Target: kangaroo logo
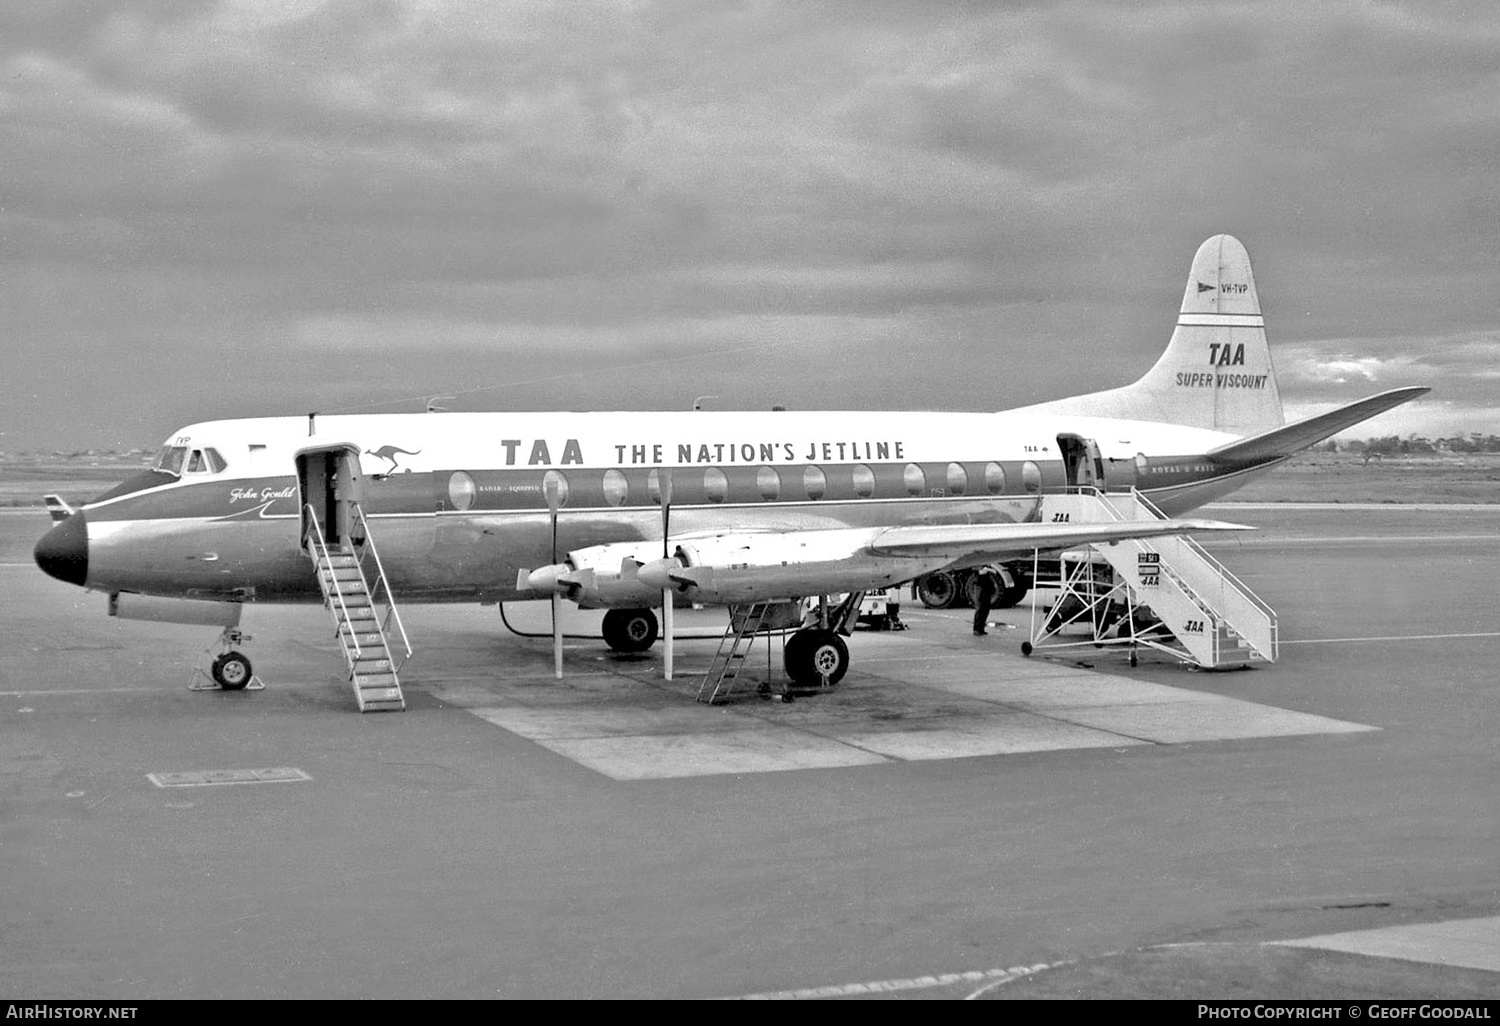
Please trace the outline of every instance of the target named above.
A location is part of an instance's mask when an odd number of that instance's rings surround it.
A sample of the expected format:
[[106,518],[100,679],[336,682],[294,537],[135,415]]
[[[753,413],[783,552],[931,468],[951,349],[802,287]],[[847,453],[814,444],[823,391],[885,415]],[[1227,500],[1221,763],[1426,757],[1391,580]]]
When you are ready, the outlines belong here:
[[390,474],[395,472],[398,468],[397,454],[413,455],[420,454],[421,449],[414,452],[402,449],[393,445],[384,445],[378,449],[372,450],[364,450],[364,452],[389,462],[390,466],[386,473]]

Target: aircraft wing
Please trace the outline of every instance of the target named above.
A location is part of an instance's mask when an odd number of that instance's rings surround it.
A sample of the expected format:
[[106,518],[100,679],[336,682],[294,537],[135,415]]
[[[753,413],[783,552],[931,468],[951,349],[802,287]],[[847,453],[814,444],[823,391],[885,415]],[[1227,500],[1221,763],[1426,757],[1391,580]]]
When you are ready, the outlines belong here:
[[999,557],[1031,554],[1032,550],[1064,549],[1094,543],[1112,543],[1128,539],[1205,532],[1254,530],[1249,526],[1204,519],[1159,520],[1095,523],[1015,523],[1005,524],[891,527],[880,531],[870,542],[870,551],[882,555],[946,555],[955,561],[988,560]]
[[1258,460],[1289,456],[1360,422],[1430,392],[1429,387],[1413,386],[1384,392],[1330,412],[1227,444],[1210,451],[1209,456],[1237,460]]
[[1251,529],[1240,525],[1196,518],[1148,521],[905,526],[803,530],[776,532],[731,532],[674,543],[675,555],[658,557],[660,542],[611,544],[571,551],[567,563],[519,572],[516,589],[539,594],[558,592],[586,605],[639,605],[668,588],[702,602],[726,604],[890,587],[939,568],[978,564],[1003,558],[1029,556],[1034,549],[1051,550],[1155,536]]

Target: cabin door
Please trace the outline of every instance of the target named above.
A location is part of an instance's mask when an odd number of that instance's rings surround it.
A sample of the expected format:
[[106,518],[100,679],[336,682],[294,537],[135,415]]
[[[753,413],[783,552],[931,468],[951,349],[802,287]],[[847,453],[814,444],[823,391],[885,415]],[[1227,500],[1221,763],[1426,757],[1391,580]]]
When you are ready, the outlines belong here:
[[355,543],[357,521],[352,505],[359,501],[362,485],[357,449],[343,447],[309,451],[297,454],[296,461],[302,508],[303,536],[311,529],[311,518],[315,516],[325,542],[332,548],[344,547]]
[[1060,452],[1063,459],[1066,476],[1066,483],[1069,488],[1089,487],[1104,490],[1106,486],[1103,460],[1096,441],[1069,434],[1064,434],[1057,437]]

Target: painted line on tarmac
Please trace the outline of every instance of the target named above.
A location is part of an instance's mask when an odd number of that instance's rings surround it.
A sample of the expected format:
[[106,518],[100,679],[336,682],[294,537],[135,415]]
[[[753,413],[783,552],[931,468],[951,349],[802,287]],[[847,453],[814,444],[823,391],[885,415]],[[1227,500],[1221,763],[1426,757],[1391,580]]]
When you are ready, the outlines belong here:
[[1372,544],[1394,542],[1417,544],[1462,541],[1495,541],[1495,534],[1477,533],[1434,533],[1410,535],[1362,535],[1356,536],[1276,535],[1270,530],[1262,529],[1262,533],[1239,539],[1229,538],[1215,539],[1214,546],[1232,546],[1249,542],[1270,545],[1307,545]]
[[1344,510],[1367,511],[1489,511],[1500,510],[1500,505],[1493,503],[1398,503],[1376,502],[1352,503],[1324,502],[1238,502],[1230,501],[1206,504],[1199,509],[1210,510],[1302,511],[1333,511]]
[[1279,640],[1279,645],[1331,643],[1380,642],[1426,640],[1444,640],[1468,638],[1487,638],[1500,637],[1500,632],[1477,632],[1473,633],[1461,633],[1391,636],[1316,639]]
[[949,973],[918,977],[758,993],[723,999],[728,1000],[799,1000],[842,997],[944,987],[964,983],[980,983],[991,986],[1054,967],[1050,964]]
[[17,697],[84,694],[121,693],[134,692],[157,692],[163,688],[123,687],[108,688],[41,689],[33,690],[0,691],[0,697]]

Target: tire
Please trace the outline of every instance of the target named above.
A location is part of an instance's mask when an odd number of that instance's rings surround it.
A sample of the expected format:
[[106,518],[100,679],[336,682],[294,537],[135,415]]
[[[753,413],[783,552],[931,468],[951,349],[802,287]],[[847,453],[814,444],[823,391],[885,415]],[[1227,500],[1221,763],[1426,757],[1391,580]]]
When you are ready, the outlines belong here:
[[252,667],[250,661],[241,653],[232,650],[218,657],[212,665],[211,674],[214,681],[224,690],[235,691],[244,689],[252,678]]
[[939,571],[920,577],[917,582],[917,596],[927,608],[942,609],[951,607],[958,601],[959,593],[958,579],[954,573]]
[[1030,590],[1027,585],[1018,583],[1008,588],[1003,588],[993,603],[993,608],[1007,609],[1016,606]]
[[840,682],[849,668],[849,656],[847,646],[836,632],[816,630],[802,630],[793,634],[784,647],[784,668],[793,682],[803,687],[822,687],[825,679],[830,686]]
[[612,650],[624,653],[639,653],[648,650],[656,641],[659,631],[658,621],[654,612],[647,608],[613,609],[606,612],[602,624],[602,632],[605,641]]

